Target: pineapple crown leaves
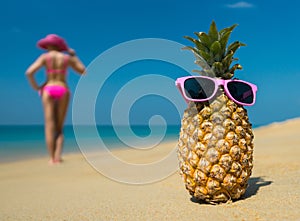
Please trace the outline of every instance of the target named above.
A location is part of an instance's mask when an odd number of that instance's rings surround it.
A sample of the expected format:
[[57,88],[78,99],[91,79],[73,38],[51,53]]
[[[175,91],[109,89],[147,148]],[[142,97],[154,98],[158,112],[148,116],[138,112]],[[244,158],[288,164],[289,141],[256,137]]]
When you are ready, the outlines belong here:
[[238,64],[231,66],[232,62],[239,59],[233,57],[239,47],[247,45],[238,41],[236,41],[228,45],[228,41],[232,32],[238,24],[236,24],[218,31],[215,21],[212,21],[208,33],[200,32],[193,33],[198,37],[194,38],[187,36],[183,37],[194,43],[194,47],[188,46],[184,47],[183,49],[191,50],[194,54],[196,58],[195,63],[204,69],[201,71],[194,71],[204,75],[226,79],[233,78],[235,70],[242,69],[242,66]]

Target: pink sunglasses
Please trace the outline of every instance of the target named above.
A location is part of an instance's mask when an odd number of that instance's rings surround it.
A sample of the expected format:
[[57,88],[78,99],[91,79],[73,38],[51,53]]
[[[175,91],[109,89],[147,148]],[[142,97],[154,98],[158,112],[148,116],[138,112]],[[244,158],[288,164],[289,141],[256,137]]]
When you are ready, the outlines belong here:
[[196,102],[202,102],[207,101],[213,98],[217,92],[220,85],[224,87],[225,94],[232,100],[236,103],[241,105],[250,106],[255,103],[256,97],[257,86],[248,82],[236,79],[231,80],[226,80],[214,78],[203,76],[188,76],[186,77],[182,77],[177,79],[175,83],[176,85],[187,102],[189,101]]

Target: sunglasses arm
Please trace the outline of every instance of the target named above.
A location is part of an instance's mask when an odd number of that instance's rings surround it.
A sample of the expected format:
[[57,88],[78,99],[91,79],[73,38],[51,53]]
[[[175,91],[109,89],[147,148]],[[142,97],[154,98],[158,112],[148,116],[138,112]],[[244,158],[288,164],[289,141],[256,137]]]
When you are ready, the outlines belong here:
[[189,102],[186,98],[182,90],[181,85],[179,82],[175,82],[176,87],[177,87],[180,92],[182,96],[188,105]]

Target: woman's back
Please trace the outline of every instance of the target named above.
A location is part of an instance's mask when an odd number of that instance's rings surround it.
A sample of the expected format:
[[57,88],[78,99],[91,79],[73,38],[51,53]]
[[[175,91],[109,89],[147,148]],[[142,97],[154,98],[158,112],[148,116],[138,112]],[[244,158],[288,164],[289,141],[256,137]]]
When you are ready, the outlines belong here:
[[70,56],[58,51],[53,50],[46,53],[44,55],[44,64],[46,68],[47,78],[47,83],[54,83],[61,82],[65,84],[66,84],[66,79],[67,69],[69,65]]

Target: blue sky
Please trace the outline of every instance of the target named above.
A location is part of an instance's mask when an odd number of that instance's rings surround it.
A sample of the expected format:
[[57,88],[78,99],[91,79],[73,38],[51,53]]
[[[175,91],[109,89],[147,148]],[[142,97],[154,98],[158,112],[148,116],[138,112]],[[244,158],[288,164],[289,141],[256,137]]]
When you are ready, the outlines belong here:
[[[235,73],[238,78],[252,82],[258,85],[257,103],[252,107],[247,108],[253,124],[258,125],[279,121],[300,116],[300,103],[298,87],[298,81],[300,77],[299,44],[300,35],[298,10],[300,6],[299,1],[217,0],[208,1],[196,0],[168,0],[88,1],[55,0],[49,1],[19,1],[13,0],[1,2],[0,16],[1,28],[0,40],[2,43],[0,53],[1,66],[0,87],[1,104],[0,113],[0,124],[43,124],[42,106],[39,97],[30,87],[24,75],[26,69],[42,51],[36,47],[36,42],[51,32],[63,36],[71,47],[75,48],[81,59],[87,66],[100,54],[114,46],[127,41],[143,38],[159,38],[171,40],[187,46],[191,43],[182,37],[186,35],[193,36],[194,32],[203,31],[207,32],[211,21],[214,19],[219,29],[235,24],[239,24],[231,36],[230,41],[240,40],[248,45],[240,49],[236,55],[244,69]],[[154,114],[167,115],[167,121],[171,123],[178,123],[179,118],[171,104],[160,98],[155,99],[150,96],[136,103],[132,110],[133,121],[142,122]],[[152,67],[152,72],[164,73],[173,78],[186,75],[184,71],[166,64],[149,62],[134,64],[119,71],[121,76],[111,83],[107,83],[111,89],[107,93],[115,91],[133,77],[128,73],[124,74],[128,67],[131,72],[136,68],[142,74],[146,74],[141,71]],[[95,109],[105,111],[95,118],[101,123],[109,122],[109,107],[98,101]],[[70,71],[69,82],[71,90],[75,91],[79,76]],[[37,73],[37,81],[42,82],[44,78],[44,71]],[[72,123],[71,106],[67,118],[67,124]]]

